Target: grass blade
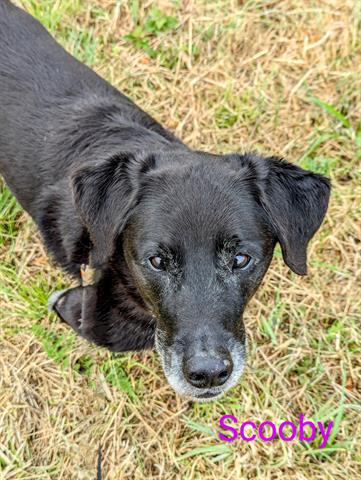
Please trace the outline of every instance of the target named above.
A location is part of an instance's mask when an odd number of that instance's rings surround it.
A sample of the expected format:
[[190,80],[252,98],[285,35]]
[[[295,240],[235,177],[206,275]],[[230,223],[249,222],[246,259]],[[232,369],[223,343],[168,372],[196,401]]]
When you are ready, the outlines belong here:
[[325,111],[331,116],[341,122],[345,128],[352,128],[352,126],[349,120],[338,110],[333,106],[323,101],[317,97],[311,96],[309,96],[308,99],[310,102],[321,108]]

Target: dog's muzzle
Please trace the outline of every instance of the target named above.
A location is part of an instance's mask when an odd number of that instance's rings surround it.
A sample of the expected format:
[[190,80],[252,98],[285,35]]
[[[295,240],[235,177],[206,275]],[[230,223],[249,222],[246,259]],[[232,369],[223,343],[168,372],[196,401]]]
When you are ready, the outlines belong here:
[[195,351],[192,355],[188,355],[183,350],[174,345],[168,347],[164,339],[164,334],[157,328],[155,340],[155,346],[161,358],[163,369],[168,381],[175,391],[181,395],[200,401],[210,400],[220,396],[236,384],[243,372],[246,361],[246,347],[245,343],[233,339],[229,339],[226,345],[216,349],[203,350]]

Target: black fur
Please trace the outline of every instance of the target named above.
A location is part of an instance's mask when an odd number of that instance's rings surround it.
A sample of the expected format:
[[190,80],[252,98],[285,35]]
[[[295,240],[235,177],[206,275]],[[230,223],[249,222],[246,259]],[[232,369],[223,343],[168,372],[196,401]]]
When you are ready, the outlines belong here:
[[[96,284],[70,289],[61,296],[55,306],[57,313],[83,337],[115,351],[134,350],[153,347],[156,326],[161,335],[162,349],[172,348],[189,357],[204,348],[208,351],[221,345],[244,344],[243,310],[268,268],[276,241],[280,243],[285,261],[292,270],[301,275],[306,274],[306,251],[308,242],[319,227],[327,209],[330,187],[328,179],[273,157],[265,158],[252,154],[219,156],[191,150],[130,100],[89,69],[64,51],[36,20],[6,0],[0,0],[0,171],[21,204],[37,223],[49,252],[66,271],[78,277],[81,264],[90,263],[98,271]],[[236,273],[230,270],[233,257],[239,250],[255,258],[248,272]],[[153,272],[146,260],[160,251],[167,265],[167,272]]]

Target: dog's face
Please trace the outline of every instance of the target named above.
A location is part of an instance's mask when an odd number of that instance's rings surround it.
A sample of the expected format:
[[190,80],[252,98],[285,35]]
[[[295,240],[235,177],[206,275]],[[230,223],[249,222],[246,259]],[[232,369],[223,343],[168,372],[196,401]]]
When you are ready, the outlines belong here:
[[[245,306],[259,285],[270,263],[276,241],[280,242],[286,263],[297,273],[305,274],[307,243],[321,223],[327,207],[329,185],[324,178],[273,158],[232,155],[220,157],[195,152],[187,153],[181,152],[170,157],[165,153],[147,156],[140,160],[133,159],[126,169],[117,175],[115,171],[106,190],[106,209],[97,228],[99,261],[114,250],[112,244],[121,238],[124,257],[140,295],[156,320],[156,346],[161,357],[165,374],[169,382],[178,393],[197,399],[209,399],[218,396],[236,383],[244,368],[246,355],[246,339],[242,317]],[[102,239],[98,233],[106,228],[104,221],[108,223],[107,236]],[[105,208],[103,203],[100,208],[93,205],[94,212]]]
[[179,164],[171,170],[155,170],[148,175],[141,200],[124,235],[124,248],[127,261],[139,290],[156,319],[156,347],[161,356],[165,373],[172,387],[180,393],[196,398],[208,398],[218,395],[236,383],[243,370],[245,362],[245,336],[242,315],[246,303],[259,284],[270,262],[275,241],[262,208],[254,199],[251,184],[235,185],[233,171],[218,160],[210,160],[192,164]]

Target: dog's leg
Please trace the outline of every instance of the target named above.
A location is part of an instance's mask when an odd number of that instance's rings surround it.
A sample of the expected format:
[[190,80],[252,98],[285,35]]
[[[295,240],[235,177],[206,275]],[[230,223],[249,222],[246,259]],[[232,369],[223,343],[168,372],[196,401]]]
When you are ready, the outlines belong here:
[[57,292],[52,295],[49,300],[49,308],[57,313],[60,318],[70,326],[81,336],[92,342],[116,352],[132,351],[141,350],[153,347],[154,343],[155,324],[153,318],[145,313],[138,310],[126,302],[117,302],[113,305],[112,299],[97,285],[81,286]]

